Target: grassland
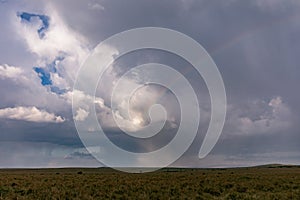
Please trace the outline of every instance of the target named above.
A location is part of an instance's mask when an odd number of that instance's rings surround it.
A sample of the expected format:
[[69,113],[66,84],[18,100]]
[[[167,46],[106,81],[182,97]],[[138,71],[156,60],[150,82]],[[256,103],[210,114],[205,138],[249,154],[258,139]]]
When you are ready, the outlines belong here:
[[130,174],[119,172],[106,168],[98,169],[40,169],[30,170],[4,169],[0,170],[0,199],[103,199],[300,199],[300,167],[292,166],[262,166],[264,167],[229,169],[164,169],[156,172],[140,174]]

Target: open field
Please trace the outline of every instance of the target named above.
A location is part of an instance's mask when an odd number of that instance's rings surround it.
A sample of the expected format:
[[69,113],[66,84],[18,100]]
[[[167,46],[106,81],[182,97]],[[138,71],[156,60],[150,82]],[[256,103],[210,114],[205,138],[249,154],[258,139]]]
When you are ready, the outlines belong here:
[[107,168],[91,169],[37,169],[33,170],[15,169],[4,169],[0,170],[0,199],[300,199],[300,167],[292,166],[278,166],[269,165],[260,167],[229,169],[164,169],[156,172],[141,174],[130,174],[118,172]]

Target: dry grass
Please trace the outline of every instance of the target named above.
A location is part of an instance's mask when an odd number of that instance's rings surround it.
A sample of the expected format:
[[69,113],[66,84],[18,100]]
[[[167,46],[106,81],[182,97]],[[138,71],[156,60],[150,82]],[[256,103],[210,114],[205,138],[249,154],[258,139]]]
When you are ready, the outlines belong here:
[[50,169],[28,170],[0,170],[0,199],[106,199],[300,199],[300,168],[296,167],[273,167],[268,166],[259,168],[223,169],[199,169],[173,170],[167,169],[153,173],[139,174],[127,174],[108,169]]

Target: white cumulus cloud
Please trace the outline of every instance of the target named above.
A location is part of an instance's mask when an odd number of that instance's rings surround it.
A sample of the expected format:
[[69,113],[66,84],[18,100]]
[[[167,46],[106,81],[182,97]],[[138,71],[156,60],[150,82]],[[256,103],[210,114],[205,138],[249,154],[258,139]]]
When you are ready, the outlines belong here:
[[74,118],[76,121],[83,121],[88,117],[89,113],[89,111],[87,111],[81,108],[79,108],[76,112],[76,114]]
[[65,119],[64,118],[60,116],[56,116],[55,114],[47,112],[48,111],[42,110],[37,109],[39,108],[33,107],[16,107],[12,108],[8,108],[0,109],[0,118],[12,119],[17,120],[22,120],[32,122],[42,122],[61,123],[65,121]]
[[22,69],[18,68],[19,67],[10,66],[6,64],[2,65],[0,65],[0,78],[8,78],[12,79],[19,78],[22,73],[23,73]]

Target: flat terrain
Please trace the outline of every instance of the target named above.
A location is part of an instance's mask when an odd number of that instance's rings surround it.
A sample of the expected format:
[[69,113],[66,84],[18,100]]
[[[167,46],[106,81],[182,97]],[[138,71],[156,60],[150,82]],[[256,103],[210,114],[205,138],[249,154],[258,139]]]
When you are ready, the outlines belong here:
[[104,168],[94,169],[36,169],[32,170],[16,169],[4,169],[0,170],[0,199],[300,199],[300,167],[293,166],[269,165],[260,167],[229,169],[164,169],[156,172],[140,174],[128,174]]

